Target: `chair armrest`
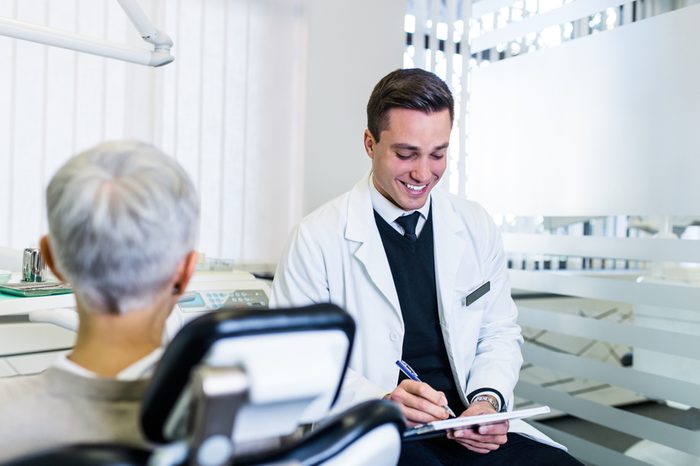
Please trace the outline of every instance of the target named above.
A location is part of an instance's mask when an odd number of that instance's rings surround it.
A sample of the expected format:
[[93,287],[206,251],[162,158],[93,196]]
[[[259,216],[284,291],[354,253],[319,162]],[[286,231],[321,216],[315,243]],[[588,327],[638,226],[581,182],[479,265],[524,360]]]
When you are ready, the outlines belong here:
[[259,454],[235,458],[235,465],[250,465],[271,462],[281,462],[296,461],[302,464],[320,464],[339,454],[358,440],[376,428],[387,425],[393,426],[397,430],[399,440],[405,428],[402,415],[398,407],[392,402],[385,400],[372,400],[357,405],[326,420],[321,423],[307,435],[296,441],[274,450]]

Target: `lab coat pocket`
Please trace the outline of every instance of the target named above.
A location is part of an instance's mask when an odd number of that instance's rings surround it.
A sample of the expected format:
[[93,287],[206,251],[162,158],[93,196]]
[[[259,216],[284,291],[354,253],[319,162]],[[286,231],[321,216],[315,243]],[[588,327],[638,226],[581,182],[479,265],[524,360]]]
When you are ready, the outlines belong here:
[[475,286],[461,287],[455,290],[453,296],[453,310],[452,314],[454,322],[453,323],[455,328],[463,336],[469,335],[475,338],[478,333],[485,308],[485,301],[483,297],[467,305],[465,300],[473,291],[479,287],[480,284]]

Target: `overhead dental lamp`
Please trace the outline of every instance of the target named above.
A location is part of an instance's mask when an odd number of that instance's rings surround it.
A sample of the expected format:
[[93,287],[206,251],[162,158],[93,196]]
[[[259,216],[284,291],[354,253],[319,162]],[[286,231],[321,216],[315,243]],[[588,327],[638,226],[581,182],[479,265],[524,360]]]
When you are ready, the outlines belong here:
[[26,40],[46,45],[58,47],[138,64],[156,67],[172,62],[174,58],[170,52],[173,43],[169,36],[163,32],[156,29],[139,5],[136,0],[117,0],[120,5],[143,39],[153,45],[153,50],[139,49],[96,38],[92,38],[33,24],[0,17],[0,35]]

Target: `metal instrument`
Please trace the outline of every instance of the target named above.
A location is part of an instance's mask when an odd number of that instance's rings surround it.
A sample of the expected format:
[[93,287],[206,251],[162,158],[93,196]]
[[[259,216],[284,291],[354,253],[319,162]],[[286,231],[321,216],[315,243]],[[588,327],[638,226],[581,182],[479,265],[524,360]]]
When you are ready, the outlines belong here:
[[40,282],[44,281],[44,275],[46,267],[40,251],[38,248],[25,248],[23,255],[22,278],[22,282]]

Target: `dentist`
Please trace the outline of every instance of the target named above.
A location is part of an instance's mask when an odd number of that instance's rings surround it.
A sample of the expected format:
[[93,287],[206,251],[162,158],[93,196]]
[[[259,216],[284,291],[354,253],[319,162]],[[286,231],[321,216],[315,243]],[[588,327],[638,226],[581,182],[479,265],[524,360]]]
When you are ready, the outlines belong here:
[[[276,305],[296,305],[329,301],[344,307],[356,319],[358,332],[340,402],[341,406],[372,398],[386,397],[398,403],[409,425],[447,418],[446,404],[460,416],[494,413],[512,406],[514,388],[522,361],[520,346],[522,340],[515,306],[512,300],[500,235],[490,217],[479,205],[448,193],[437,187],[446,169],[447,154],[454,113],[453,98],[446,84],[433,74],[416,68],[389,73],[375,86],[368,103],[364,147],[371,161],[372,171],[351,190],[308,215],[296,228],[275,274],[271,301]],[[493,425],[454,431],[444,438],[405,443],[399,464],[439,465],[452,464],[566,465],[579,463],[523,421]],[[420,382],[405,377],[394,362],[404,359],[420,376]],[[547,440],[548,445],[530,437]]]

